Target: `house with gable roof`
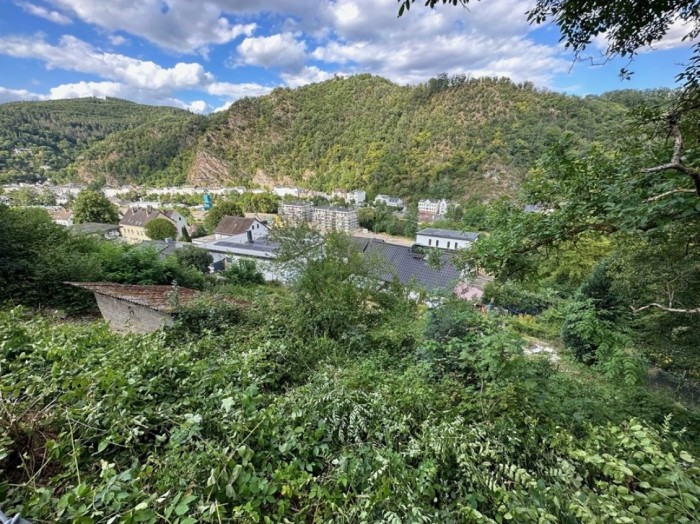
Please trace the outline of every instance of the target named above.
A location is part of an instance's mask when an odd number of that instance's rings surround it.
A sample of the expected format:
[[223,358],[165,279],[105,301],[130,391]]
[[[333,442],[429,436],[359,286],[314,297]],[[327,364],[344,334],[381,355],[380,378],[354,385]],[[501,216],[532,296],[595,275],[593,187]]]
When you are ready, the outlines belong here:
[[183,227],[187,228],[188,224],[186,218],[176,211],[164,211],[148,206],[150,207],[130,207],[124,214],[119,223],[121,235],[130,243],[141,242],[149,239],[146,233],[145,227],[151,221],[155,219],[160,218],[167,220],[175,226],[177,231],[177,239],[181,239]]

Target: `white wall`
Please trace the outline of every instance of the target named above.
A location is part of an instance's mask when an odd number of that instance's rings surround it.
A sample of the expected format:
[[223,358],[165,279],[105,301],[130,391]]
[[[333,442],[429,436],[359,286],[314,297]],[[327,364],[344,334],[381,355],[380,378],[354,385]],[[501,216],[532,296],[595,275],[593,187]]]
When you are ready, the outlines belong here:
[[460,240],[448,239],[443,237],[424,235],[419,234],[416,238],[416,244],[427,247],[438,247],[442,249],[448,249],[452,250],[471,247],[471,242],[464,240]]

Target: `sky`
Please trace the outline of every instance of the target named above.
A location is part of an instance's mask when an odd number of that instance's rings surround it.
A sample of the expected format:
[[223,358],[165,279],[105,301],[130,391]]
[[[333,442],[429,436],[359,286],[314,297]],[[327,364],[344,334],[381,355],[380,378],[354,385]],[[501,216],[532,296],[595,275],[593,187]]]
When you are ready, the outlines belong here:
[[664,40],[643,51],[631,66],[634,73],[631,80],[621,81],[618,71],[628,63],[619,59],[603,64],[604,38],[597,38],[588,49],[585,61],[578,61],[562,46],[556,25],[531,26],[525,17],[532,0],[486,0],[463,7],[441,6],[433,10],[423,7],[421,0],[405,15],[397,19],[398,3],[394,0],[0,0],[0,103],[16,100],[44,100],[92,96],[124,98],[142,103],[180,107],[201,114],[224,109],[240,97],[264,95],[276,87],[297,87],[341,76],[365,73],[380,75],[402,85],[423,83],[440,73],[508,77],[516,82],[529,81],[539,87],[577,95],[596,94],[614,89],[674,87],[676,77],[690,57],[690,43],[682,41],[683,28],[676,23]]

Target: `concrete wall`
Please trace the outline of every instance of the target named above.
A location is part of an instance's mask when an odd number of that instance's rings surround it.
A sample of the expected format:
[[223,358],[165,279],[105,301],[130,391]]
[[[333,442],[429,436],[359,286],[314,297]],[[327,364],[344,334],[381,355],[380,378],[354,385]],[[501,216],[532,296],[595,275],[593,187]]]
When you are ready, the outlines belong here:
[[166,325],[172,325],[173,321],[171,316],[140,305],[95,293],[98,306],[104,318],[108,323],[111,329],[121,332],[149,333],[157,330]]

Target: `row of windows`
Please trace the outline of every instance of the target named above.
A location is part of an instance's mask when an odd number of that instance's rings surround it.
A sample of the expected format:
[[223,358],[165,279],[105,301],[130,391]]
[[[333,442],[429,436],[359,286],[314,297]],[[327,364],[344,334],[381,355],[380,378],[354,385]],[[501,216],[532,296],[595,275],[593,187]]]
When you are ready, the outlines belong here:
[[[436,239],[435,243],[435,247],[440,247],[440,240]],[[450,249],[451,247],[451,241],[447,241],[446,249]],[[460,247],[458,242],[454,241],[454,248],[456,249]],[[428,239],[428,245],[430,246],[434,245],[432,243],[432,239]]]

